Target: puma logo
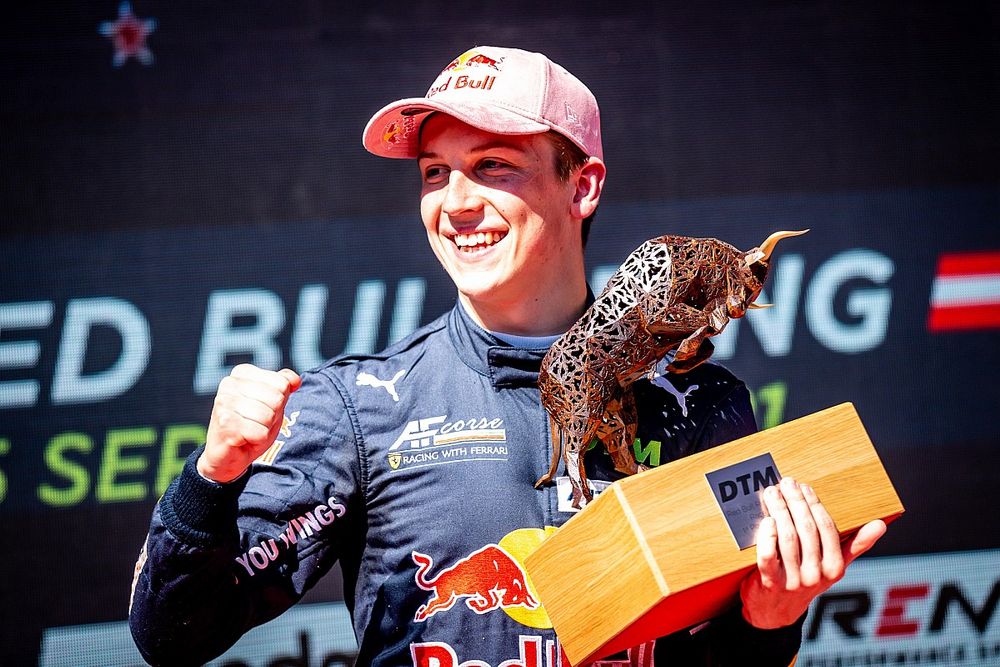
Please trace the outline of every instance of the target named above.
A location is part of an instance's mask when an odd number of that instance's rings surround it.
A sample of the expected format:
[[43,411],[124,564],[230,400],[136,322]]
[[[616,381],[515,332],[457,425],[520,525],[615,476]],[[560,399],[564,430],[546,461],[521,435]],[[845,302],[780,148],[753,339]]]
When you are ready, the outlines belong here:
[[366,372],[359,372],[356,378],[356,386],[368,386],[376,388],[380,387],[386,390],[395,402],[399,402],[399,397],[395,387],[396,382],[407,372],[404,369],[397,372],[391,380],[382,380],[373,375]]
[[651,382],[655,385],[665,389],[676,399],[684,417],[688,417],[687,397],[700,386],[696,384],[691,385],[686,391],[682,392],[675,388],[666,375],[659,375]]

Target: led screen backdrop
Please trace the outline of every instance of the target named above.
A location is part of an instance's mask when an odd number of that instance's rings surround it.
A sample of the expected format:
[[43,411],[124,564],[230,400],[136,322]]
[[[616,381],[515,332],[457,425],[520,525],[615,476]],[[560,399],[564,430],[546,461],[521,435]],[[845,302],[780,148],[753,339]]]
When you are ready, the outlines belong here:
[[[717,342],[716,357],[749,383],[763,428],[843,401],[854,401],[908,509],[869,559],[817,603],[805,630],[804,665],[886,656],[923,664],[993,664],[1000,653],[997,502],[1000,395],[995,378],[1000,358],[1000,189],[997,122],[998,12],[987,4],[874,6],[870,3],[772,3],[739,11],[666,4],[543,10],[523,1],[481,8],[395,2],[364,10],[341,3],[250,3],[231,8],[204,3],[100,2],[61,8],[25,6],[9,11],[3,23],[3,178],[0,189],[0,520],[6,540],[0,561],[0,664],[137,664],[124,627],[132,570],[153,505],[188,453],[202,441],[217,381],[237,362],[305,370],[338,353],[376,351],[452,306],[455,292],[427,248],[418,216],[418,178],[414,164],[371,157],[360,146],[361,128],[382,103],[422,92],[448,60],[477,43],[542,50],[586,81],[601,102],[609,180],[588,248],[588,274],[596,290],[631,249],[662,233],[716,236],[748,249],[776,229],[812,229],[807,236],[784,242],[763,299],[777,305],[733,324]],[[343,664],[354,649],[338,577],[333,573],[291,614],[248,638],[218,664]],[[645,443],[642,456],[658,459],[660,443]]]

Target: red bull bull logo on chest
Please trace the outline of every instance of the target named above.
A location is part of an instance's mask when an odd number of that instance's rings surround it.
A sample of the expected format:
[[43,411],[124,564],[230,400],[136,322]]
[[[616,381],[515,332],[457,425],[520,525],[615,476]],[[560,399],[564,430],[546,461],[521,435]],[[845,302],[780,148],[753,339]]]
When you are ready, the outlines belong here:
[[[411,558],[418,568],[413,578],[419,588],[431,593],[425,603],[419,607],[414,617],[415,622],[423,622],[436,614],[450,610],[461,600],[469,610],[481,615],[499,609],[521,625],[539,629],[552,629],[552,624],[539,600],[521,563],[555,528],[519,528],[507,534],[495,544],[488,544],[459,559],[433,576],[434,562],[431,557],[416,551],[411,551]],[[497,667],[568,667],[569,663],[556,638],[518,633],[519,656],[499,662]],[[491,667],[486,661],[460,656],[458,649],[445,642],[431,641],[411,644],[411,654],[414,667]],[[653,642],[629,650],[626,657],[618,656],[593,663],[591,667],[653,667]]]
[[416,584],[422,589],[433,593],[429,600],[417,610],[414,621],[421,622],[437,613],[450,609],[460,600],[464,600],[467,607],[479,615],[499,608],[520,607],[535,609],[539,604],[529,591],[526,574],[519,563],[499,545],[489,544],[443,569],[433,579],[427,576],[434,564],[431,557],[413,550],[411,557],[418,567],[415,577]]

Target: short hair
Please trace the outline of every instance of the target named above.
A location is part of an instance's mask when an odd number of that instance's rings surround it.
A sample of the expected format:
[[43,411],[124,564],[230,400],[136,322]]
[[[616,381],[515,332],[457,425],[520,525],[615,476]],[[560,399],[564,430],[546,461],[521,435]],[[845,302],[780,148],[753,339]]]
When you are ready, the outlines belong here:
[[[545,134],[555,150],[555,167],[557,175],[564,182],[568,181],[573,172],[585,164],[589,158],[583,150],[563,135],[553,130],[549,130]],[[591,225],[596,214],[596,211],[583,220],[581,228],[582,243],[585,248],[589,235]]]

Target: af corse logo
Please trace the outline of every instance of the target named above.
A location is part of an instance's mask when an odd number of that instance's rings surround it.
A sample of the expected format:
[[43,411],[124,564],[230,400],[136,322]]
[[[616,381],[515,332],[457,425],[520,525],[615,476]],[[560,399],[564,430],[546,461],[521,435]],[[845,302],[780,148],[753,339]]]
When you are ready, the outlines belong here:
[[387,462],[392,470],[409,469],[442,464],[477,461],[506,461],[509,454],[503,420],[499,418],[478,417],[448,421],[445,415],[409,421],[386,453]]

